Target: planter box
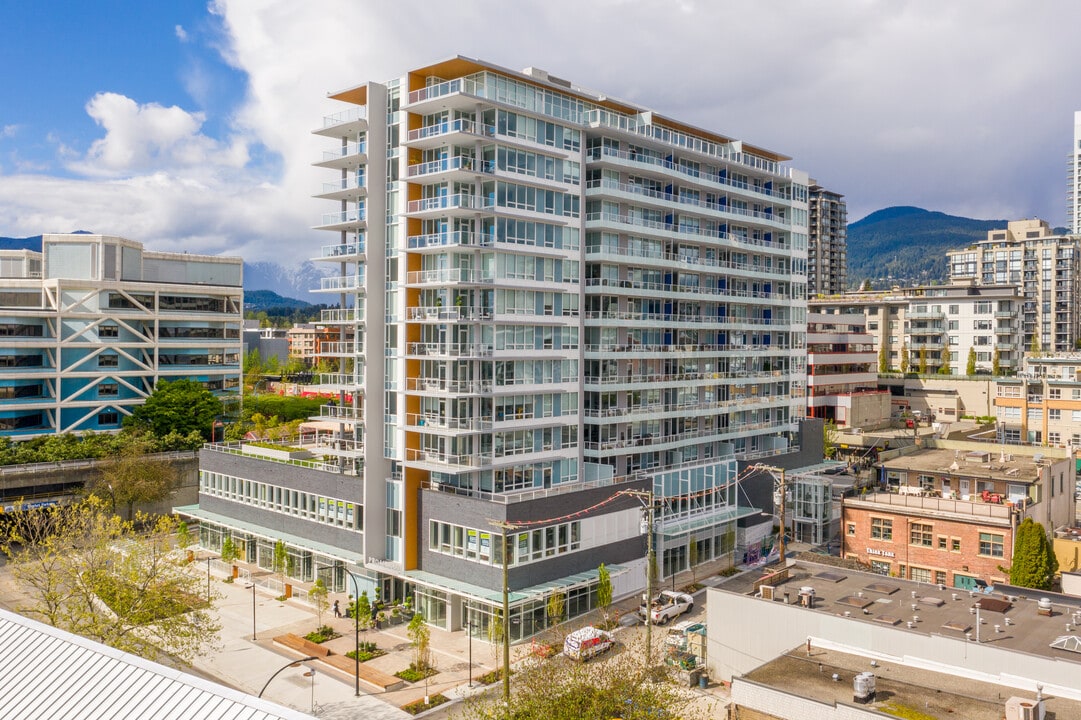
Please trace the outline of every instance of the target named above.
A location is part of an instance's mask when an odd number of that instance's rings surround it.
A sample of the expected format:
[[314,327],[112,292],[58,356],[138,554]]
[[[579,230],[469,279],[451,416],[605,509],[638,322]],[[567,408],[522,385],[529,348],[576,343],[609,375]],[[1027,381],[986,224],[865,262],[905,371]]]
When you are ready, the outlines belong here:
[[296,448],[291,448],[283,446],[279,449],[274,449],[247,444],[243,444],[240,450],[245,454],[269,458],[280,461],[301,460],[311,460],[314,456],[307,450]]

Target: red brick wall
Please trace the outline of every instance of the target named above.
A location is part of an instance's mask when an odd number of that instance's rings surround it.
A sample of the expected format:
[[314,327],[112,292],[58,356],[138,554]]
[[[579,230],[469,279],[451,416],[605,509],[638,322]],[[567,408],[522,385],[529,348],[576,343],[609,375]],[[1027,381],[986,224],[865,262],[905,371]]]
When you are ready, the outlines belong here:
[[[978,578],[990,584],[1003,580],[1007,575],[999,567],[1009,568],[1012,554],[1012,532],[1010,528],[997,525],[984,525],[977,522],[963,522],[951,519],[913,517],[896,512],[896,508],[869,509],[845,505],[841,527],[843,556],[869,564],[873,561],[889,562],[891,574],[900,575],[900,566],[906,566],[905,577],[911,579],[911,567],[924,568],[931,571],[931,580],[935,582],[935,571],[946,572],[946,586],[955,586],[955,574]],[[1003,558],[988,557],[979,555],[979,536],[982,531],[1003,536]],[[871,538],[872,517],[891,519],[893,523],[893,542]],[[932,547],[909,544],[911,523],[931,525]],[[946,549],[939,549],[939,537],[945,537]],[[960,551],[952,550],[954,540],[960,540]],[[849,524],[855,524],[855,535],[849,535]],[[868,553],[868,549],[882,553]]]

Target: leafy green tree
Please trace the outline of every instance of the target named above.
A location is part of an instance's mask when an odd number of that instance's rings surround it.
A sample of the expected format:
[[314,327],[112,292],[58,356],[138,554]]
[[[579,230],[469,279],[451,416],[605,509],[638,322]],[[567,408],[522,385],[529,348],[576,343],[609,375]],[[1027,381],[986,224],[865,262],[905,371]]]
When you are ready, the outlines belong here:
[[900,369],[903,374],[907,374],[910,367],[910,358],[908,349],[906,343],[903,343],[900,353]]
[[888,353],[884,344],[879,351],[878,360],[878,371],[881,375],[889,372]]
[[289,557],[286,545],[283,540],[278,539],[274,546],[272,565],[272,571],[278,575],[281,582],[284,588]]
[[609,609],[613,599],[613,589],[610,574],[603,562],[598,569],[597,596],[597,604],[602,611],[606,629],[609,623]]
[[[0,548],[9,560],[8,566],[25,599],[20,611],[55,626],[127,652],[156,660],[164,651],[187,663],[214,647],[220,627],[204,601],[205,591],[201,577],[177,563],[174,542],[178,522],[171,515],[152,520],[140,514],[133,523],[119,518],[98,498],[88,498],[72,505],[6,513]],[[149,532],[137,532],[137,524],[149,528]]]
[[158,502],[168,497],[176,484],[177,472],[174,466],[168,461],[157,459],[146,453],[149,446],[146,442],[133,442],[123,449],[120,454],[108,460],[99,471],[86,485],[86,490],[91,494],[109,501],[114,513],[118,504],[126,509],[126,519],[131,522],[134,518],[134,508],[135,504]]
[[1041,353],[1041,345],[1039,337],[1037,332],[1033,332],[1030,348],[1030,354],[1034,357],[1040,357]]
[[509,707],[504,708],[501,693],[480,693],[469,696],[463,703],[459,716],[465,720],[488,720],[495,718],[514,720],[608,720],[612,718],[627,720],[652,720],[663,717],[679,718],[719,717],[715,707],[692,707],[690,703],[702,701],[667,679],[654,681],[650,669],[643,667],[644,645],[633,641],[626,652],[612,653],[601,662],[544,662],[528,663],[516,669]]
[[1009,569],[1010,584],[1018,586],[1044,590],[1052,590],[1054,577],[1058,569],[1058,561],[1043,526],[1029,518],[1024,519],[1017,528],[1012,563]]
[[319,628],[323,627],[322,618],[329,606],[328,590],[325,583],[322,578],[317,578],[313,586],[308,592],[308,596],[316,610],[317,614],[317,620]]
[[918,371],[920,375],[925,375],[927,372],[928,364],[927,351],[926,347],[921,347],[919,352],[918,367]]
[[976,374],[976,367],[977,361],[976,352],[974,347],[970,347],[967,358],[966,369],[966,375],[972,376]]
[[236,545],[231,536],[226,536],[222,542],[220,553],[222,562],[229,564],[233,563],[238,559],[239,555]]
[[942,365],[939,366],[937,373],[941,375],[952,375],[952,368],[948,361],[949,360],[944,360]]
[[183,435],[198,431],[205,440],[211,440],[212,424],[216,416],[221,415],[223,407],[221,401],[202,385],[194,380],[185,378],[174,381],[159,381],[156,388],[143,405],[137,406],[125,421],[125,426],[147,429],[160,437],[174,431]]
[[825,458],[830,459],[834,457],[837,449],[837,440],[838,432],[836,423],[832,420],[827,420],[823,426],[823,452]]
[[180,520],[177,525],[177,534],[176,532],[177,547],[183,550],[195,544],[195,539],[187,522],[183,520]]
[[992,375],[996,377],[1001,375],[1000,355],[1000,351],[996,348],[993,353],[992,360]]
[[431,667],[430,629],[421,613],[417,612],[413,616],[407,626],[407,632],[413,647],[413,669],[423,672]]
[[366,590],[360,593],[359,599],[354,602],[350,612],[351,618],[353,612],[359,613],[357,618],[361,627],[366,629],[370,626],[372,619],[372,606]]

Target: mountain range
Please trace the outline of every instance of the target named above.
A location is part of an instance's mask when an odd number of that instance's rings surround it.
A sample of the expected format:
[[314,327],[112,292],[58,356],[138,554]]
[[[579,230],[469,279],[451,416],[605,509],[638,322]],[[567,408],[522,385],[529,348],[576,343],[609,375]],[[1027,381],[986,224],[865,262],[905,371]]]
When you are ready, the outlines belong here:
[[[981,220],[952,215],[910,206],[897,206],[878,210],[847,226],[847,257],[849,286],[855,288],[868,279],[875,288],[946,282],[948,275],[946,255],[947,250],[962,248],[986,237],[989,230],[1007,227],[1007,220]],[[328,272],[308,261],[289,267],[270,261],[244,262],[244,280],[246,292],[265,290],[281,296],[281,300],[265,297],[259,300],[280,308],[290,304],[282,301],[295,298],[297,305],[315,304],[320,298],[311,294]],[[40,235],[27,238],[0,237],[0,249],[28,249],[40,251],[42,239]],[[1065,234],[1065,228],[1055,228],[1056,234]]]

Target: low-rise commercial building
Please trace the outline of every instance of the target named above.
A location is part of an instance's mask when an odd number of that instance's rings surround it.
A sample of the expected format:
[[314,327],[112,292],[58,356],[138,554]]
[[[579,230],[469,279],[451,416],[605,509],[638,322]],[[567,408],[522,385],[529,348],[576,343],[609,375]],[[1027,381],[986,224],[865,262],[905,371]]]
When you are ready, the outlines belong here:
[[842,507],[842,553],[844,558],[857,560],[881,574],[965,589],[981,587],[1004,581],[1013,558],[1015,530],[1022,520],[1030,517],[1048,531],[1073,520],[1073,461],[1063,455],[1042,455],[1031,448],[1013,448],[1010,454],[994,450],[993,446],[943,442],[944,447],[934,447],[884,460],[880,467],[880,490],[844,500]]

